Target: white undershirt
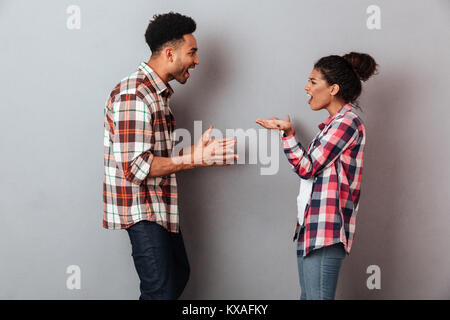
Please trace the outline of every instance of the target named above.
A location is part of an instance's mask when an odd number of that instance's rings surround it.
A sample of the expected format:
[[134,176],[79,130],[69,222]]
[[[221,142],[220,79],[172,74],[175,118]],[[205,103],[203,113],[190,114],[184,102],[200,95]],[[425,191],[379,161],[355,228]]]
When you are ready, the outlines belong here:
[[300,185],[299,192],[297,199],[298,215],[298,221],[300,226],[302,226],[304,221],[303,222],[304,218],[305,210],[306,206],[309,202],[311,195],[313,184],[314,179],[313,178],[309,179],[302,179],[301,177],[300,181]]

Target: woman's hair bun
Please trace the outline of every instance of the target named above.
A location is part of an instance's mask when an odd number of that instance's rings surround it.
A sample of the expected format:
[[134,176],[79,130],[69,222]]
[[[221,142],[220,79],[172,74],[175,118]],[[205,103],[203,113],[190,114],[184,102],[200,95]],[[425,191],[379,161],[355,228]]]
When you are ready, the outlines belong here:
[[344,55],[343,57],[346,61],[350,63],[354,71],[358,77],[361,81],[365,81],[371,77],[372,75],[376,74],[378,65],[375,61],[370,55],[363,53],[353,52]]

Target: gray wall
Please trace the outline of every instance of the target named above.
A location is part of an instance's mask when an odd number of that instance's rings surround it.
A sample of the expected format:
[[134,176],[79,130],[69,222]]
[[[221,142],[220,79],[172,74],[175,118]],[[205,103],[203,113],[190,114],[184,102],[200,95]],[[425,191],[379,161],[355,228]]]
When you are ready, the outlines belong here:
[[[352,254],[344,260],[337,292],[337,299],[450,299],[450,202],[448,183],[450,178],[449,155],[449,55],[450,5],[447,0],[423,1],[352,0],[304,1],[86,1],[2,1],[0,5],[1,134],[0,181],[0,299],[136,299],[138,295],[138,278],[132,261],[130,244],[125,231],[111,231],[102,229],[103,107],[108,95],[117,82],[135,70],[139,63],[150,57],[143,35],[151,15],[172,10],[192,16],[196,21],[200,63],[185,86],[174,84],[175,92],[172,104],[178,127],[193,131],[193,121],[202,120],[204,130],[210,124],[225,132],[227,128],[256,128],[255,118],[291,114],[299,138],[306,145],[317,131],[317,124],[327,117],[326,111],[312,112],[307,105],[303,89],[314,62],[322,56],[357,51],[370,53],[380,65],[380,73],[365,83],[361,100],[367,131],[367,142],[360,208]],[[290,168],[280,149],[274,149],[281,165],[277,175],[260,175],[261,164],[199,169],[179,174],[181,221],[192,270],[191,277],[182,299],[297,299],[299,295],[295,245],[291,240],[296,216],[296,198],[299,180]],[[381,30],[370,30],[366,25],[367,7],[374,4],[381,8]],[[66,267],[77,264],[81,269],[81,290],[68,290]],[[74,4],[81,8],[81,29],[67,29],[67,6]],[[375,264],[381,269],[381,289],[368,290],[366,268]]]

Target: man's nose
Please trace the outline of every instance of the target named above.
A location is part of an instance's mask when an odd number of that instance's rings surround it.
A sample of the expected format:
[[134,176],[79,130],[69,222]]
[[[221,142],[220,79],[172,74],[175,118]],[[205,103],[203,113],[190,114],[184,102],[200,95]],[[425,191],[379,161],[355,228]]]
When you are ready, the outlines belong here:
[[199,65],[199,59],[196,55],[194,62],[196,65]]

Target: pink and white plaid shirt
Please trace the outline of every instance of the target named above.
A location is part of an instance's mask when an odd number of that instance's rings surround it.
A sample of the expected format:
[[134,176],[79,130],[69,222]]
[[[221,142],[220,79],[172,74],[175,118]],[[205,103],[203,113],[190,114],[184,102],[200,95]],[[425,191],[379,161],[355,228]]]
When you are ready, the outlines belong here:
[[355,222],[359,204],[365,140],[365,128],[359,116],[353,112],[351,105],[347,104],[342,107],[339,112],[319,125],[320,131],[312,141],[307,150],[296,140],[295,134],[282,138],[285,153],[294,171],[303,179],[313,179],[313,185],[310,199],[305,209],[304,216],[304,222],[301,227],[297,221],[294,238],[298,238],[297,254],[304,257],[313,250],[323,247],[342,242],[348,255],[352,246],[355,230]]

